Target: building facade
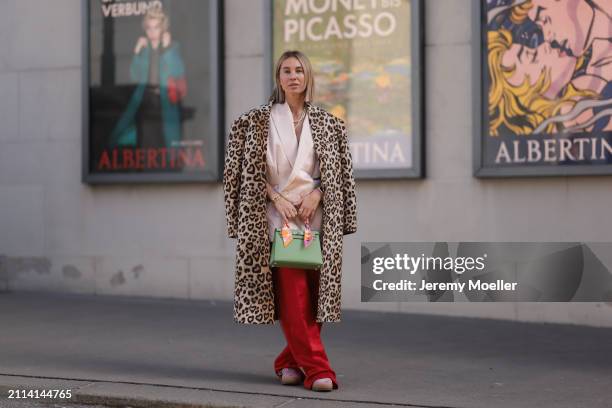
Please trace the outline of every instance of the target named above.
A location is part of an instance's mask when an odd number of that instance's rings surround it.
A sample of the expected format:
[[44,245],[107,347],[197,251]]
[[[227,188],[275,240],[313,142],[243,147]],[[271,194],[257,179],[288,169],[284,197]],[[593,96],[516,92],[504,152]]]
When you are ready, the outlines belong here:
[[[56,0],[43,3],[35,0],[5,0],[0,3],[0,124],[0,291],[40,290],[79,293],[221,300],[233,299],[234,241],[226,238],[222,182],[174,184],[122,184],[94,185],[82,183],[83,58],[85,33],[82,21],[84,0]],[[473,36],[474,19],[471,0],[426,0],[424,6],[424,157],[426,178],[418,179],[361,179],[357,180],[358,232],[345,237],[342,304],[344,308],[388,312],[424,313],[603,326],[612,326],[611,303],[362,303],[360,299],[360,242],[365,241],[557,241],[610,242],[612,221],[608,215],[612,192],[609,176],[576,176],[486,179],[473,177],[473,134],[479,130],[473,120],[476,103],[473,48],[478,39]],[[262,0],[228,0],[224,2],[224,129],[241,113],[266,101],[271,91],[267,75],[270,63],[269,2]]]

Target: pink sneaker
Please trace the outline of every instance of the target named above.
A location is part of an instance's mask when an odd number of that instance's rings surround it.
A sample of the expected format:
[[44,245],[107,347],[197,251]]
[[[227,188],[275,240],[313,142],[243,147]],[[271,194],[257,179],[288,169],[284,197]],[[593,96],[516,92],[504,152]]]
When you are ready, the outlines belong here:
[[312,386],[312,390],[315,391],[325,392],[334,390],[333,389],[333,383],[331,379],[332,378],[322,378],[314,381]]
[[301,370],[293,368],[283,368],[281,371],[281,384],[286,385],[297,385],[301,383],[303,379],[303,375]]

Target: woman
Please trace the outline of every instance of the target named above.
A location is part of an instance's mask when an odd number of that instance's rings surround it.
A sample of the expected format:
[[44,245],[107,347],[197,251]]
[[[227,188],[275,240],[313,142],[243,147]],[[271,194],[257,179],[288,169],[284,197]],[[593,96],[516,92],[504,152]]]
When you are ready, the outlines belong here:
[[145,36],[141,36],[136,42],[130,67],[130,76],[137,86],[124,113],[113,131],[110,142],[110,146],[119,146],[149,148],[170,147],[181,139],[180,100],[186,96],[185,68],[181,57],[178,43],[172,40],[169,28],[169,18],[159,7],[153,7],[148,10],[143,19],[142,26]]
[[[279,59],[275,68],[275,89],[268,103],[243,114],[233,122],[226,151],[223,181],[228,237],[237,239],[234,298],[234,318],[236,322],[251,324],[270,324],[279,319],[288,345],[274,361],[274,369],[283,384],[299,384],[303,379],[305,388],[317,391],[329,391],[338,388],[335,372],[330,367],[320,336],[322,322],[340,322],[341,271],[343,235],[356,232],[356,199],[351,157],[346,129],[342,120],[313,105],[314,79],[310,63],[305,55],[297,51],[286,51]],[[313,231],[319,230],[323,261],[320,271],[269,267],[272,232],[286,221],[292,229],[302,229],[308,220]]]

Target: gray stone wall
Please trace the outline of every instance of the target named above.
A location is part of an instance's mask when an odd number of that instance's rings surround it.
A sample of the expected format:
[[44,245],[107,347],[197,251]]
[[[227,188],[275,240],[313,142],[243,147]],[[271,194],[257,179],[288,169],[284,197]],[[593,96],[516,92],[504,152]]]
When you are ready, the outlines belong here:
[[[222,184],[178,185],[87,186],[81,182],[82,0],[55,0],[49,3],[36,0],[0,0],[0,245],[0,291],[43,290],[88,293],[230,300],[233,292],[234,241],[225,237]],[[612,222],[607,211],[612,199],[609,177],[536,178],[481,181],[472,177],[473,92],[472,21],[470,0],[425,0],[425,27],[427,176],[426,180],[358,181],[358,233],[345,237],[343,289],[343,307],[371,310],[412,312],[612,326],[612,307],[601,303],[569,304],[467,304],[360,303],[360,241],[611,241]],[[229,0],[225,2],[225,56],[226,126],[243,111],[265,102],[269,94],[265,79],[266,35],[264,12],[267,0]]]

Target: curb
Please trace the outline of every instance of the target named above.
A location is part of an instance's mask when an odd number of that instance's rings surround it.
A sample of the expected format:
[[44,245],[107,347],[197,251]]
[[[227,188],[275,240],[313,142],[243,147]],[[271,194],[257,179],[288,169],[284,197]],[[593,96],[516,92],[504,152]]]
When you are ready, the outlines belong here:
[[[372,407],[397,406],[422,408],[426,406],[401,403],[345,400],[341,399],[308,397],[265,393],[257,393],[204,388],[182,387],[170,385],[113,381],[109,380],[81,380],[66,378],[55,378],[7,374],[0,373],[0,407],[4,398],[8,398],[10,390],[17,390],[21,393],[37,390],[70,390],[71,398],[58,399],[44,398],[19,398],[12,401],[35,402],[47,404],[56,403],[94,405],[103,405],[111,407],[139,408],[242,408],[292,406],[301,406],[329,408]],[[451,408],[444,406],[434,406],[438,408]]]
[[[106,381],[91,381],[11,375],[1,374],[0,379],[0,407],[3,399],[8,398],[10,390],[17,390],[21,393],[26,393],[31,390],[71,390],[71,398],[16,398],[13,391],[13,401],[25,401],[45,403],[55,403],[99,405],[118,407],[149,408],[153,407],[166,408],[239,408],[251,406],[248,401],[253,399],[251,395],[242,395],[227,391],[222,391],[147,384]],[[275,399],[279,397],[269,396],[269,398]]]

